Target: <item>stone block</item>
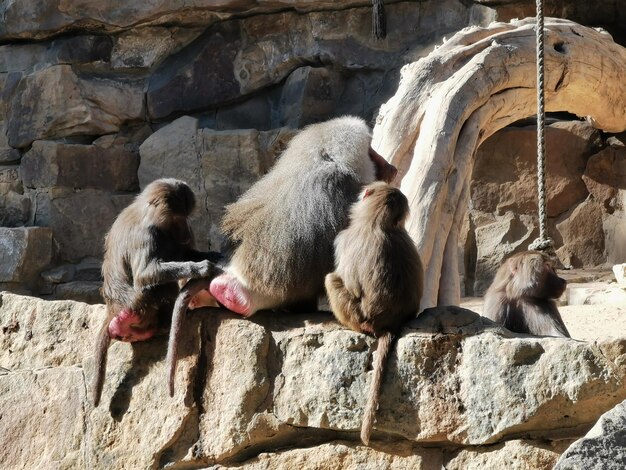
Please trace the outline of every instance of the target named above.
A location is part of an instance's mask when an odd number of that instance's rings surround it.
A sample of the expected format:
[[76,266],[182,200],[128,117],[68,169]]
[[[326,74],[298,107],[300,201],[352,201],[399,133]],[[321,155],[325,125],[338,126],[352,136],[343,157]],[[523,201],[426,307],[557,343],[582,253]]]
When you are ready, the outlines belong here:
[[25,185],[30,188],[64,187],[81,189],[92,188],[113,191],[129,191],[136,190],[138,186],[137,175],[137,169],[139,165],[139,155],[116,146],[105,148],[95,145],[88,145],[66,144],[49,141],[35,141],[30,149],[23,157],[21,163],[21,172]]
[[566,470],[585,469],[620,470],[626,467],[626,403],[622,402],[613,409],[602,415],[585,437],[577,441],[563,453],[554,467],[554,470]]
[[10,228],[0,227],[0,282],[11,283],[9,282],[21,283],[33,289],[40,281],[39,277],[42,270],[52,262],[54,253],[53,242],[53,231],[47,227],[30,227]]
[[110,228],[114,220],[121,210],[132,202],[134,195],[130,194],[117,194],[102,190],[91,189],[75,190],[64,188],[52,188],[45,190],[35,190],[31,196],[36,203],[35,219],[38,224],[48,227],[52,230],[59,249],[60,260],[75,263],[86,257],[102,258],[104,242],[104,237]]
[[18,148],[26,147],[36,140],[45,139],[54,139],[72,135],[94,135],[117,132],[124,123],[143,118],[144,106],[143,86],[140,82],[128,81],[124,83],[102,78],[81,78],[75,73],[70,65],[56,65],[23,76],[11,94],[6,117],[8,142],[11,147]]
[[26,225],[30,218],[31,212],[31,202],[28,196],[24,194],[23,184],[21,174],[21,167],[16,165],[0,165],[0,226],[9,227],[16,227]]
[[84,374],[81,369],[75,366],[51,369],[23,370],[0,376],[0,414],[2,421],[0,428],[0,467],[8,468],[57,468],[61,469],[86,468],[83,433],[86,419]]

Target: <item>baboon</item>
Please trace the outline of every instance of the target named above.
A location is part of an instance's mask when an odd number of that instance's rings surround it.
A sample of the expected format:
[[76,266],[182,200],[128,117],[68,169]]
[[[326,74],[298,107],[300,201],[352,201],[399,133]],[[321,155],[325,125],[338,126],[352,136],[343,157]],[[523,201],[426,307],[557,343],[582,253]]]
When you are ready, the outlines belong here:
[[528,251],[513,255],[506,260],[498,270],[492,283],[484,296],[484,316],[503,325],[508,329],[514,332],[536,335],[571,337],[559,313],[555,300],[561,296],[566,288],[566,281],[557,275],[550,257],[542,252],[534,251]]
[[362,423],[361,438],[364,444],[368,445],[378,405],[382,379],[387,357],[396,335],[404,324],[417,315],[423,287],[423,268],[417,250],[404,225],[409,213],[408,201],[399,189],[380,182],[366,186],[362,194],[362,199],[354,204],[350,213],[350,223],[348,228],[339,233],[335,241],[335,271],[326,276],[325,284],[331,308],[338,322],[353,330],[378,337],[378,342],[372,380]]
[[218,253],[204,253],[195,250],[193,236],[187,220],[195,205],[195,195],[184,182],[174,179],[160,179],[149,184],[128,207],[119,214],[105,238],[105,248],[102,268],[103,280],[102,292],[107,306],[107,317],[98,335],[95,354],[96,370],[93,386],[94,407],[99,405],[104,380],[108,348],[112,339],[131,342],[147,340],[170,323],[174,303],[179,292],[178,280],[212,276],[220,271],[214,263],[220,258]]
[[[171,387],[175,370],[178,326],[183,317],[187,302],[194,307],[204,306],[206,302],[193,295],[208,287],[211,297],[230,310],[247,317],[262,309],[317,310],[317,300],[324,290],[324,276],[333,269],[333,241],[338,232],[347,226],[349,207],[357,198],[362,186],[377,180],[391,181],[396,176],[396,169],[371,148],[371,132],[365,122],[357,117],[346,116],[308,126],[293,138],[272,169],[234,203],[227,206],[222,222],[222,229],[226,238],[224,254],[227,261],[223,274],[205,283],[195,282],[182,289],[180,300],[175,308],[168,352]],[[201,294],[206,299],[206,291]]]

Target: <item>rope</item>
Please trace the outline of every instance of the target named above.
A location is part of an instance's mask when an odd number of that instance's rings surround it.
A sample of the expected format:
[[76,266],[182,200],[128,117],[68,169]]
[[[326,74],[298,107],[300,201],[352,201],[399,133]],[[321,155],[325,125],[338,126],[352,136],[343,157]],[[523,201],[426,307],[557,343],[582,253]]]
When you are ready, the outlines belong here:
[[545,126],[545,99],[544,66],[544,0],[536,0],[536,51],[537,73],[537,167],[538,193],[539,237],[530,245],[528,249],[545,251],[553,249],[553,240],[547,237],[546,232],[547,219],[546,206],[545,156],[545,138],[544,134]]
[[373,10],[372,15],[372,34],[376,39],[380,40],[385,38],[387,33],[386,30],[386,18],[383,0],[372,0],[372,6]]

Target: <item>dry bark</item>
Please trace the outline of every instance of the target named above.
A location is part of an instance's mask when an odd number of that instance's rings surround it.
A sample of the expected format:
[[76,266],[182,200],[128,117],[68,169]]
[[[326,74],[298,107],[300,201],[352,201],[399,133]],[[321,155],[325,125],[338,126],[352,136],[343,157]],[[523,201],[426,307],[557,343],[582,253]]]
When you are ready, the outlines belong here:
[[[398,91],[381,109],[374,132],[374,148],[399,168],[397,182],[409,199],[412,211],[407,227],[423,259],[426,271],[422,308],[448,304],[458,304],[460,297],[457,241],[461,222],[467,209],[469,185],[477,147],[489,136],[512,122],[536,114],[536,71],[534,17],[505,23],[493,23],[485,28],[473,27],[462,30],[428,56],[403,68]],[[547,18],[545,22],[545,86],[546,112],[565,111],[587,119],[595,127],[611,133],[626,130],[626,82],[622,79],[626,66],[626,49],[614,42],[608,33],[583,26],[567,20]]]

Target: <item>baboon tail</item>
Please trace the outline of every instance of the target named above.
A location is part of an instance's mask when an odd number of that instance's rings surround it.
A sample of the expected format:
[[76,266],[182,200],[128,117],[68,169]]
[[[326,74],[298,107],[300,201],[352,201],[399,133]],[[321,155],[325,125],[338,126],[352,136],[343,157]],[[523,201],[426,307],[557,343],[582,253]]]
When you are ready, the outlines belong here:
[[189,281],[181,290],[177,298],[174,306],[166,359],[167,369],[169,371],[168,384],[170,398],[174,396],[174,390],[175,376],[177,364],[178,348],[180,340],[180,335],[187,307],[192,298],[203,289],[207,289],[210,286],[211,278],[200,278]]
[[108,331],[108,323],[105,323],[101,329],[97,341],[95,359],[95,375],[93,381],[92,392],[94,408],[98,406],[100,402],[106,371],[108,351],[111,342],[111,338]]
[[368,397],[364,413],[361,430],[361,441],[368,446],[379,402],[381,384],[387,359],[395,338],[394,334],[387,332],[378,338],[378,342],[373,369],[373,374]]

